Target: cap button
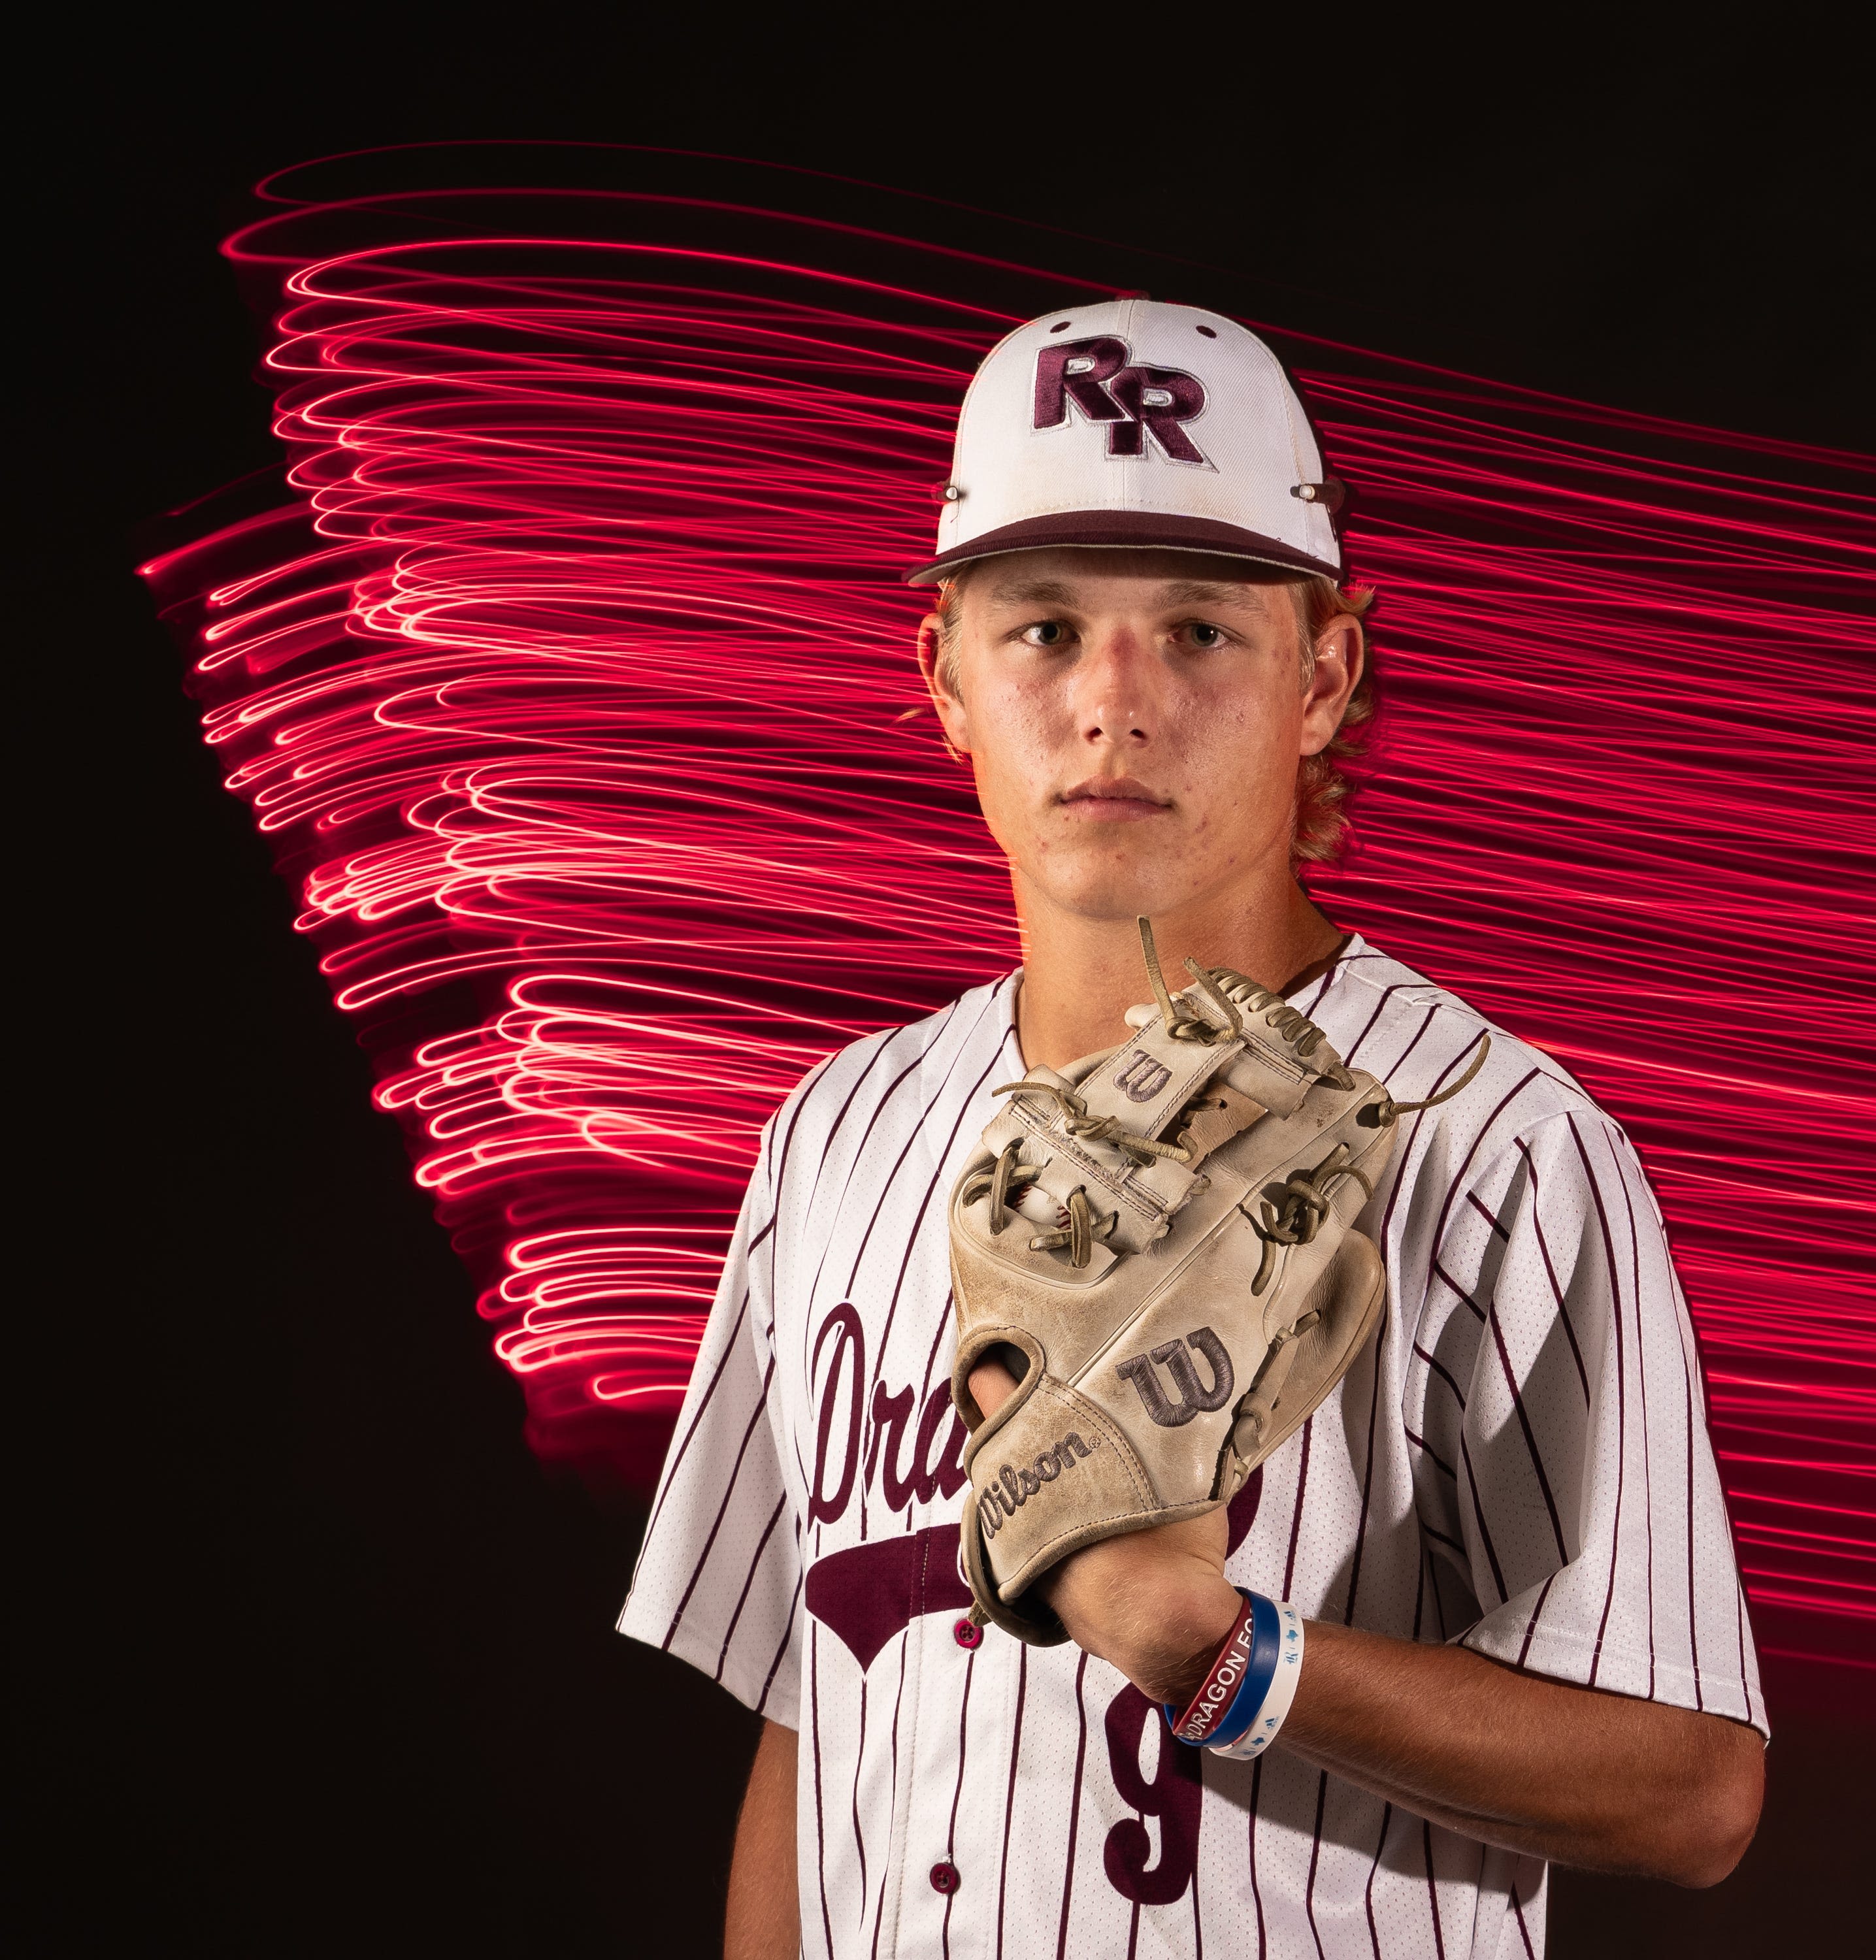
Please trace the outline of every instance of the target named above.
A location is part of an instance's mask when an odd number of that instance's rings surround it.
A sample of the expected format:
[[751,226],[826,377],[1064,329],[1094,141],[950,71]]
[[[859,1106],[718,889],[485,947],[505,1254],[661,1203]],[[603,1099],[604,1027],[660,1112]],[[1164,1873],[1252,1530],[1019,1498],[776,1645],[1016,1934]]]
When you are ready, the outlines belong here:
[[1322,482],[1298,483],[1292,487],[1291,495],[1307,503],[1320,504],[1333,514],[1340,509],[1346,495],[1346,487],[1340,479],[1328,475]]

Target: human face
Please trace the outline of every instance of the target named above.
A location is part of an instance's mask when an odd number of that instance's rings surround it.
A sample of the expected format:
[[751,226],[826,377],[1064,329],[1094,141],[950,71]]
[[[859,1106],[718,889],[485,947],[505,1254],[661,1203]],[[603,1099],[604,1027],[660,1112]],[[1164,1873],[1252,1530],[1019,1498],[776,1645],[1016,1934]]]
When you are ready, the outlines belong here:
[[1011,863],[1026,914],[1039,905],[1102,922],[1171,915],[1288,877],[1298,762],[1331,740],[1359,673],[1359,632],[1353,619],[1335,620],[1317,641],[1312,677],[1305,683],[1296,614],[1288,590],[1254,566],[1202,554],[1057,549],[993,558],[974,571],[961,592],[956,689],[937,672],[937,619],[927,620],[920,644],[938,710],[953,746],[970,756],[986,821]]

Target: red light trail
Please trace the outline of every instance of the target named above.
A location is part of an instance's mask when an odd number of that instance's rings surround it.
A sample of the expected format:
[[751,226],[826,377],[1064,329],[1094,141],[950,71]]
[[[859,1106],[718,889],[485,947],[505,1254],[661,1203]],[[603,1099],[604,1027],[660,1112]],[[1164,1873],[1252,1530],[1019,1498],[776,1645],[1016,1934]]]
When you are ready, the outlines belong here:
[[[957,399],[976,360],[1010,323],[1088,285],[895,245],[891,278],[852,273],[852,234],[777,217],[767,252],[688,249],[670,200],[412,195],[282,208],[230,243],[248,275],[279,275],[286,297],[269,358],[295,499],[167,554],[143,569],[193,652],[206,732],[298,889],[339,1005],[356,1015],[426,1187],[478,1280],[498,1352],[524,1383],[537,1449],[651,1468],[681,1391],[761,1123],[809,1066],[860,1032],[925,1012],[1019,957],[1002,865],[924,708],[909,643],[922,603],[897,577],[928,548]],[[1351,556],[1381,596],[1375,619],[1385,706],[1346,866],[1311,881],[1330,911],[1558,1055],[1636,1137],[1673,1232],[1709,1370],[1712,1418],[1764,1638],[1852,1651],[1876,1615],[1876,1334],[1867,1192],[1875,499],[1861,460],[1570,403],[1350,350],[1289,340],[1336,469],[1358,486]]]

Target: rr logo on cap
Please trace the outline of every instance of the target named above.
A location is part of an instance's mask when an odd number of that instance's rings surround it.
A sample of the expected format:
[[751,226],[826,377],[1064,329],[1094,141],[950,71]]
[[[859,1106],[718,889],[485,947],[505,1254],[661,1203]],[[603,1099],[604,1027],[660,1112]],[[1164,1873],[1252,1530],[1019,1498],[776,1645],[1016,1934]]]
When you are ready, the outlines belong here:
[[1181,371],[1130,364],[1129,344],[1118,337],[1100,336],[1045,346],[1038,355],[1034,395],[1034,427],[1038,430],[1059,427],[1070,420],[1070,402],[1088,422],[1107,425],[1108,456],[1127,457],[1142,455],[1144,435],[1149,433],[1168,460],[1204,465],[1208,460],[1181,425],[1196,418],[1206,406],[1206,389],[1196,377]]

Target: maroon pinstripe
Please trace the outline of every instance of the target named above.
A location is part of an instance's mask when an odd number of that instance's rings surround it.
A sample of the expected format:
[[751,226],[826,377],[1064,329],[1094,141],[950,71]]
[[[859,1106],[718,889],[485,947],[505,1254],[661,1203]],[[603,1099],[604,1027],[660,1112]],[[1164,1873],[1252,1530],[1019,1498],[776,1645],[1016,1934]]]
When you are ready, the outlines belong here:
[[1027,1685],[1027,1650],[1025,1647],[1019,1655],[1017,1702],[1013,1725],[1008,1783],[1006,1793],[1002,1854],[999,1863],[995,1951],[999,1960],[1002,1953],[1011,1829],[1014,1821],[1017,1778],[1023,1729],[1024,1704]]
[[1498,1217],[1479,1200],[1476,1192],[1469,1192],[1467,1195],[1467,1202],[1485,1220],[1493,1233],[1501,1239],[1508,1241],[1510,1235]]
[[1489,1564],[1492,1577],[1499,1593],[1501,1605],[1509,1599],[1500,1562],[1490,1532],[1467,1443],[1462,1429],[1460,1439],[1461,1460],[1466,1475],[1466,1486],[1471,1500],[1473,1513]]
[[1617,1405],[1616,1490],[1607,1590],[1597,1631],[1588,1685],[1594,1687],[1599,1674],[1608,1621],[1614,1602],[1620,1559],[1622,1510],[1626,1464],[1626,1366],[1619,1276],[1610,1231],[1600,1187],[1572,1114],[1565,1118],[1595,1205],[1603,1240],[1611,1292],[1613,1329],[1616,1341]]
[[1517,1664],[1521,1668],[1525,1665],[1540,1618],[1556,1577],[1554,1573],[1546,1580],[1526,1625],[1520,1647]]
[[[909,1236],[900,1264],[877,1354],[882,1357],[890,1338],[913,1251],[919,1240],[916,1231]],[[942,1147],[937,1153],[938,1163],[928,1183],[919,1211],[921,1218],[928,1215],[950,1150],[955,1144],[970,1103],[962,1103]],[[994,1071],[999,1053],[981,1072],[972,1087],[973,1099]],[[874,1218],[877,1220],[879,1207],[876,1208]],[[858,1261],[856,1255],[855,1271],[857,1274]]]
[[[973,1651],[967,1658],[964,1683],[960,1701],[958,1727],[958,1764],[947,1831],[946,1857],[948,1862],[955,1858],[957,1818],[963,1786],[967,1754],[969,1702],[977,1655]],[[946,1893],[942,1930],[942,1950],[948,1960],[950,1927],[956,1895],[955,1888]]]
[[1297,1488],[1282,1582],[1282,1596],[1287,1599],[1293,1583],[1310,1459],[1314,1418],[1313,1414],[1304,1422],[1301,1428]]
[[1265,1960],[1268,1944],[1265,1914],[1257,1871],[1257,1840],[1265,1758],[1259,1757],[1253,1764],[1251,1796],[1248,1822],[1248,1873],[1256,1917],[1258,1960]]
[[1521,1138],[1515,1144],[1524,1160],[1531,1187],[1531,1212],[1534,1238],[1538,1246],[1561,1322],[1564,1328],[1582,1389],[1586,1408],[1590,1405],[1591,1398],[1587,1371],[1564,1290],[1557,1278],[1555,1264],[1542,1226],[1540,1185],[1534,1160],[1528,1144]]
[[[1458,1169],[1448,1183],[1432,1235],[1432,1243],[1437,1248],[1444,1243],[1448,1221],[1462,1183],[1483,1144],[1505,1111],[1539,1076],[1540,1071],[1534,1068],[1505,1093],[1476,1134]],[[1451,1075],[1478,1045],[1483,1035],[1460,1052],[1435,1080],[1432,1094],[1444,1088]]]
[[1343,1615],[1343,1624],[1352,1626],[1364,1552],[1365,1549],[1374,1464],[1375,1442],[1378,1422],[1382,1344],[1386,1338],[1387,1304],[1384,1298],[1381,1320],[1378,1327],[1374,1350],[1371,1357],[1372,1379],[1368,1421],[1360,1512]]
[[[859,1815],[859,1778],[854,1778],[850,1789],[850,1812],[855,1850],[859,1867],[858,1882],[860,1917],[863,1923],[867,1890],[867,1866],[864,1837]],[[860,1683],[857,1750],[864,1756],[868,1698],[868,1680],[863,1674]]]
[[1437,1960],[1444,1960],[1444,1947],[1434,1862],[1431,1825],[1422,1819],[1423,1853]]
[[805,1571],[798,1573],[793,1596],[781,1639],[765,1678],[759,1699],[755,1704],[755,1712],[760,1715],[765,1711],[776,1678],[792,1640],[795,1615],[798,1612]]
[[1327,1960],[1315,1916],[1314,1892],[1321,1850],[1328,1783],[1327,1772],[1319,1772],[1318,1788],[1308,1873],[1304,1897],[1306,1915],[1319,1960]]
[[722,1355],[712,1372],[699,1403],[680,1434],[674,1437],[670,1468],[658,1493],[645,1529],[648,1538],[658,1522],[666,1497],[672,1487],[673,1473],[682,1466],[691,1442],[698,1430],[728,1367],[746,1319],[750,1295],[746,1287]]
[[764,1376],[761,1394],[746,1426],[730,1475],[726,1481],[722,1497],[662,1643],[667,1651],[709,1559],[732,1497],[756,1424],[764,1412],[775,1365],[772,1356]]
[[1075,1672],[1075,1688],[1078,1731],[1075,1769],[1069,1807],[1069,1827],[1056,1947],[1056,1960],[1065,1960],[1073,1883],[1088,1732],[1084,1685],[1089,1656],[1081,1654]]
[[1381,1017],[1394,994],[1400,990],[1397,985],[1390,985],[1380,993],[1373,1010],[1368,1021],[1344,1053],[1343,1058],[1345,1062],[1352,1065],[1362,1046]]
[[[1612,1143],[1611,1154],[1623,1192],[1629,1232],[1631,1252],[1632,1297],[1637,1303],[1636,1349],[1638,1392],[1641,1410],[1644,1460],[1651,1460],[1646,1363],[1646,1328],[1639,1312],[1642,1292],[1640,1264],[1640,1244],[1632,1198],[1621,1158]],[[1645,1573],[1648,1638],[1648,1694],[1651,1699],[1656,1686],[1656,1650],[1654,1586],[1653,1506],[1644,1506]],[[1693,1553],[1692,1414],[1689,1410],[1688,1542],[1690,1567]],[[1690,1631],[1693,1634],[1693,1590],[1690,1570]],[[1699,1702],[1696,1648],[1696,1708]]]
[[1480,1306],[1465,1287],[1448,1273],[1442,1265],[1435,1258],[1432,1265],[1432,1274],[1450,1289],[1483,1325],[1487,1322],[1487,1310]]
[[1416,1341],[1413,1344],[1413,1352],[1428,1365],[1432,1372],[1444,1382],[1453,1395],[1463,1415],[1467,1408],[1467,1396],[1457,1380],[1438,1358]]
[[823,1771],[819,1700],[820,1671],[818,1665],[817,1624],[811,1624],[809,1632],[809,1670],[817,1847],[817,1873],[820,1907],[830,1960],[835,1952],[826,1878],[825,1837],[823,1801]]
[[1409,1442],[1421,1449],[1434,1465],[1448,1477],[1457,1480],[1457,1471],[1444,1462],[1422,1437],[1409,1429],[1406,1429],[1404,1432]]
[[[945,1097],[957,1070],[954,1061],[934,1095],[926,1104],[916,1122],[909,1130],[904,1144],[881,1188],[879,1196],[856,1249],[845,1292],[851,1294],[857,1281],[858,1271],[886,1198],[906,1160],[921,1138],[924,1123]],[[968,1102],[960,1107],[953,1128],[961,1123]],[[922,1054],[905,1073],[909,1075],[924,1060]],[[986,1000],[979,1012],[979,1020],[988,1012],[991,1002]],[[989,1072],[988,1065],[978,1078],[979,1085]],[[908,1255],[911,1240],[916,1234],[909,1235]]]
[[[821,1153],[815,1166],[814,1179],[803,1202],[811,1210],[820,1195],[821,1180],[836,1141],[857,1096],[879,1061],[892,1053],[892,1042],[882,1042],[874,1058],[849,1090],[823,1144]],[[919,1070],[925,1058],[922,1049],[916,1049],[912,1058],[887,1086],[874,1104],[852,1154],[842,1195],[843,1200],[873,1130],[900,1085]],[[823,1246],[820,1259],[807,1283],[809,1297],[814,1297],[832,1242]]]
[[763,1554],[787,1505],[785,1492],[778,1500],[748,1564],[744,1583],[724,1635],[714,1678],[720,1683],[731,1643],[747,1601],[756,1574],[760,1569]]
[[1374,1916],[1373,1895],[1374,1876],[1380,1869],[1390,1825],[1393,1807],[1390,1801],[1384,1806],[1380,1834],[1364,1893],[1365,1907],[1374,1960],[1382,1960],[1381,1945]]
[[1486,1317],[1519,1426],[1545,1504],[1555,1540],[1559,1564],[1569,1562],[1562,1528],[1543,1458],[1524,1402],[1521,1390],[1504,1336],[1495,1303]]
[[[900,1668],[890,1736],[891,1799],[889,1809],[896,1816],[899,1768],[898,1735],[906,1678],[908,1644],[901,1641],[900,1647]],[[881,1887],[875,1910],[871,1953],[877,1956],[886,1893],[890,1869],[882,1873]]]

